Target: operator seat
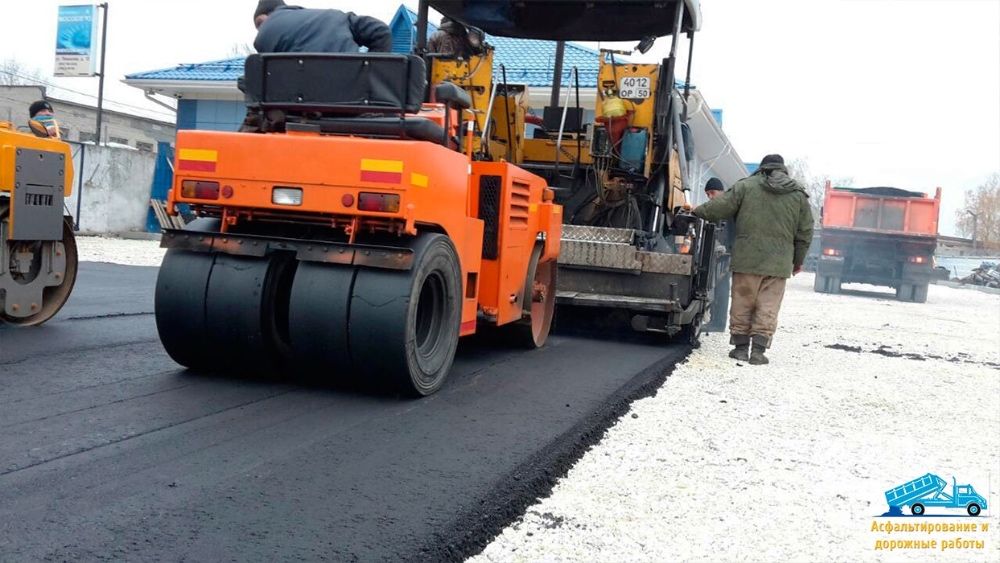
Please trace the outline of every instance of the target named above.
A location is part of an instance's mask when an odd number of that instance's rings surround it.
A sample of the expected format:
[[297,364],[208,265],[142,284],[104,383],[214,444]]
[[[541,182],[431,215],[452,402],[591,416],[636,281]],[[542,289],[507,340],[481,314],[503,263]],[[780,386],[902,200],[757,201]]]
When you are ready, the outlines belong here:
[[[420,111],[427,89],[425,63],[419,56],[384,53],[266,53],[250,55],[245,61],[245,87],[250,109],[259,111],[273,121],[276,114],[288,126],[297,129],[311,129],[326,133],[412,139],[446,144],[446,130],[436,123],[423,117],[409,115]],[[460,110],[471,107],[471,100],[465,91],[449,82],[436,86],[435,96],[438,101]]]

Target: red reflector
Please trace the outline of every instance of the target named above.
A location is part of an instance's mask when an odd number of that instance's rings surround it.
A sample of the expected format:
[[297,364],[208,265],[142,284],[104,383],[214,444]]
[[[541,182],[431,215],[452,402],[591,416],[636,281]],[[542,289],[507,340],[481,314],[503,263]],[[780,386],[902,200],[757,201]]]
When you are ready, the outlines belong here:
[[191,180],[184,180],[182,183],[182,197],[190,199],[198,199],[215,200],[219,199],[220,193],[220,186],[218,182],[214,182]]
[[221,192],[222,197],[226,199],[232,198],[234,194],[234,190],[233,190],[232,186],[227,185],[222,187]]
[[359,193],[358,204],[358,209],[362,211],[366,211],[390,213],[398,212],[400,207],[400,196],[396,194],[372,193],[363,193]]
[[345,207],[351,207],[354,205],[355,199],[353,194],[344,194],[342,197],[342,205]]

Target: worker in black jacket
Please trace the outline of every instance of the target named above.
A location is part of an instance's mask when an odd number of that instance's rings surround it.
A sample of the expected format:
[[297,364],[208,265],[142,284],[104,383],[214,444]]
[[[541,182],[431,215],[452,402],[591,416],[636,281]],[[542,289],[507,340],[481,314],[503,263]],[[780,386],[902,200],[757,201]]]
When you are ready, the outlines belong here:
[[288,6],[281,0],[260,0],[254,15],[254,23],[258,30],[254,45],[258,52],[300,52],[323,53],[357,52],[361,46],[367,47],[370,52],[391,52],[392,39],[389,27],[377,18],[331,9],[307,9],[296,6]]

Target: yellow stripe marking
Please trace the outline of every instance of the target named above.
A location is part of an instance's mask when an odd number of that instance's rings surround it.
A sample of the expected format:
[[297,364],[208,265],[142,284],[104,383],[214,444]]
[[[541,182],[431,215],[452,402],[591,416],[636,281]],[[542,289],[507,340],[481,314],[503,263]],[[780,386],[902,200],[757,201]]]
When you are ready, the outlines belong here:
[[530,204],[529,207],[529,212],[532,213],[536,213],[538,210],[538,204]]
[[202,149],[185,149],[180,149],[178,158],[181,160],[186,160],[208,162],[217,162],[218,158],[218,153],[216,150]]
[[411,184],[418,187],[428,187],[429,181],[428,177],[425,175],[413,173],[411,175]]
[[361,164],[361,170],[369,172],[399,173],[403,173],[403,162],[401,161],[380,160],[368,159],[362,159]]

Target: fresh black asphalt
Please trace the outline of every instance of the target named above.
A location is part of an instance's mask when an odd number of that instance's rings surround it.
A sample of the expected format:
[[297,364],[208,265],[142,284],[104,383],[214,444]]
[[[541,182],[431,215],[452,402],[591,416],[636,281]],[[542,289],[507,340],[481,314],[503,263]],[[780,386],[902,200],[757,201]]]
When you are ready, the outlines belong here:
[[463,343],[448,383],[440,393],[418,401],[280,377],[254,379],[193,373],[180,368],[165,355],[157,338],[151,303],[157,269],[85,263],[70,302],[54,321],[40,328],[22,329],[0,326],[0,560],[265,561],[290,560],[456,560],[476,552],[550,486],[636,397],[651,392],[687,351],[685,347],[600,337],[555,335],[544,349],[528,352],[499,347],[475,339]]

